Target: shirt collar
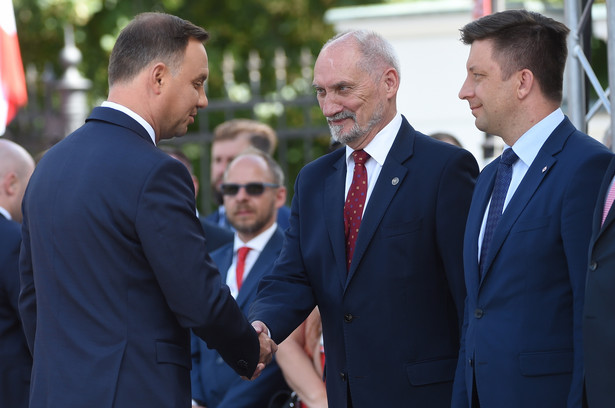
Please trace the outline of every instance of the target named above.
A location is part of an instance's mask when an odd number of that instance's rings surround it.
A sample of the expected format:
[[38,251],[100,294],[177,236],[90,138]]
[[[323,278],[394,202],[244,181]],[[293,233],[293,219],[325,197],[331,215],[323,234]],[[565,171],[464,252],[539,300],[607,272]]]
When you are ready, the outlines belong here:
[[[398,112],[395,116],[370,142],[363,150],[366,152],[381,166],[383,165],[401,126],[402,120],[402,115]],[[347,166],[353,159],[351,156],[354,150],[348,146],[346,146],[346,158]]]
[[236,253],[239,248],[245,246],[257,251],[260,253],[264,248],[274,233],[277,227],[277,222],[274,222],[272,226],[267,229],[251,240],[245,243],[239,238],[237,233],[235,233],[234,242],[234,252]]
[[531,128],[518,139],[514,144],[514,151],[521,161],[522,161],[529,167],[548,138],[559,124],[564,120],[564,115],[561,109],[558,108]]
[[12,220],[12,218],[9,212],[4,208],[0,206],[0,215],[2,215],[8,220]]
[[104,101],[100,106],[111,108],[122,112],[126,114],[135,120],[144,127],[147,132],[155,145],[156,145],[155,131],[151,125],[144,119],[139,115],[133,111],[126,107],[117,103],[108,101]]

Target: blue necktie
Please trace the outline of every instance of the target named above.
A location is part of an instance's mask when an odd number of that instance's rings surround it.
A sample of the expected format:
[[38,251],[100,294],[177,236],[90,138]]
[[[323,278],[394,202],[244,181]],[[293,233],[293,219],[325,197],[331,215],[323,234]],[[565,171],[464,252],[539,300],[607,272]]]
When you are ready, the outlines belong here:
[[502,154],[498,168],[485,228],[481,250],[479,264],[480,277],[484,276],[484,265],[494,233],[502,214],[504,204],[509,186],[512,176],[512,166],[519,157],[514,152],[512,148],[507,148]]

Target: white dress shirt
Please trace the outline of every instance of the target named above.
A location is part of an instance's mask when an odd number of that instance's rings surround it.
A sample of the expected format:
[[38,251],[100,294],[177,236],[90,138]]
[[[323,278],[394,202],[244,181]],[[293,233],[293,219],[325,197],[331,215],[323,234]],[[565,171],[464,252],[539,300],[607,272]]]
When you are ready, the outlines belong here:
[[233,297],[237,299],[238,292],[236,278],[237,253],[239,248],[245,246],[250,248],[246,258],[243,279],[244,282],[261,253],[275,232],[278,224],[274,222],[274,224],[253,239],[244,243],[235,232],[233,251],[233,261],[227,272],[226,283]]
[[108,101],[104,101],[101,105],[102,107],[106,107],[114,109],[122,112],[128,115],[135,120],[144,127],[147,132],[153,141],[154,145],[156,145],[156,141],[155,134],[153,127],[144,119],[139,115],[125,106],[112,102]]
[[[367,204],[386,158],[398,133],[402,123],[401,113],[397,113],[393,119],[377,134],[363,150],[371,157],[366,161],[365,166],[368,177],[368,186],[364,208],[367,209]],[[354,160],[352,156],[354,150],[346,145],[346,160],[347,168],[345,190],[345,197],[346,197],[352,183],[354,168]]]
[[0,215],[2,215],[8,220],[12,220],[12,218],[9,212],[4,208],[0,206]]
[[[558,108],[531,128],[518,139],[512,147],[505,146],[504,149],[512,148],[519,158],[512,166],[512,176],[503,207],[502,212],[504,212],[507,206],[545,142],[551,134],[564,119],[564,115],[561,109]],[[486,207],[479,236],[478,255],[479,261],[484,232],[491,200]]]

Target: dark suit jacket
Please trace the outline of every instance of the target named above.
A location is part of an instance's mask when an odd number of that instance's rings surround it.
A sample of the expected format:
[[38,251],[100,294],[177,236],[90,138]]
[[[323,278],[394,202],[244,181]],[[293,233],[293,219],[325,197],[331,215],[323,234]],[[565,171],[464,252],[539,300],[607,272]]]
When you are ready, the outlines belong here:
[[585,375],[585,388],[589,408],[611,408],[615,403],[615,221],[615,208],[611,208],[602,228],[601,222],[606,196],[612,179],[615,173],[615,159],[612,159],[610,165],[607,170],[599,193],[592,225],[593,232],[590,244],[590,257],[589,270],[587,274],[585,304],[583,320],[583,328]]
[[[261,375],[254,381],[244,381],[231,369],[224,362],[219,353],[214,350],[209,349],[205,343],[193,334],[192,340],[193,366],[191,373],[193,399],[203,402],[207,408],[266,408],[273,395],[282,390],[288,390],[280,369],[275,361],[268,365]],[[237,298],[238,303],[243,312],[247,314],[249,307],[256,296],[258,283],[263,275],[270,272],[281,250],[283,241],[283,232],[278,228],[264,248],[243,284]],[[218,267],[222,276],[222,281],[226,283],[227,271],[232,263],[233,255],[233,242],[211,253],[212,258]]]
[[[290,210],[287,206],[283,206],[278,209],[277,216],[277,223],[279,228],[284,231],[289,227]],[[209,221],[216,225],[219,225],[220,219],[220,213],[217,209],[205,217],[205,220]],[[231,228],[230,224],[226,218],[224,223],[227,228]]]
[[21,238],[20,225],[14,221],[8,220],[0,214],[0,407],[23,408],[28,407],[28,399],[32,359],[29,351],[18,311],[19,281],[19,253]]
[[155,147],[144,128],[126,114],[102,106],[93,110],[85,125],[48,151],[35,169],[24,198],[23,240],[20,264],[22,287],[19,305],[29,345],[34,357],[30,407],[125,407],[134,406],[185,407],[190,405],[190,328],[206,340],[239,374],[250,376],[258,363],[259,343],[256,335],[227,289],[222,287],[219,274],[204,248],[204,235],[196,214],[192,181],[184,165]]
[[330,407],[346,407],[349,389],[354,407],[449,407],[458,347],[459,333],[465,294],[462,265],[462,239],[467,212],[478,167],[472,155],[463,149],[434,140],[414,130],[404,118],[367,205],[360,229],[350,270],[346,270],[343,214],[346,171],[345,149],[339,149],[305,166],[297,178],[289,228],[286,232],[284,247],[272,275],[264,276],[250,314],[250,320],[259,319],[267,324],[275,341],[282,341],[319,305],[323,325],[328,399]]
[[464,243],[464,264],[467,292],[465,320],[454,393],[454,407],[470,406],[473,380],[476,382],[482,406],[503,408],[536,407],[547,408],[580,407],[582,392],[582,361],[581,322],[587,264],[587,254],[593,209],[601,179],[612,155],[602,144],[576,130],[568,119],[564,119],[545,142],[505,210],[495,231],[487,258],[484,276],[479,282],[478,255],[478,238],[485,210],[492,192],[499,158],[488,165],[478,178],[468,218]]
[[211,254],[214,251],[224,245],[233,242],[234,237],[234,233],[230,230],[219,226],[208,220],[204,217],[199,217],[205,236],[206,240],[205,247],[206,251]]

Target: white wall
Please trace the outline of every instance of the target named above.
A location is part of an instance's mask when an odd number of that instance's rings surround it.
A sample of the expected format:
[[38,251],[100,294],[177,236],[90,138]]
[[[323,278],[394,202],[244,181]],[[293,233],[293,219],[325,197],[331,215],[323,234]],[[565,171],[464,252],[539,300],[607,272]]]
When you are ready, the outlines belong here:
[[483,159],[481,145],[485,135],[474,127],[474,120],[467,103],[459,99],[457,95],[465,77],[465,63],[470,49],[459,41],[459,29],[472,20],[471,11],[471,1],[456,0],[454,1],[431,1],[370,6],[337,8],[329,10],[325,17],[327,21],[333,24],[337,32],[361,28],[373,30],[379,33],[392,43],[396,50],[400,59],[401,71],[401,82],[397,100],[399,110],[417,130],[427,134],[440,131],[454,134],[468,150],[472,152],[480,163]]

